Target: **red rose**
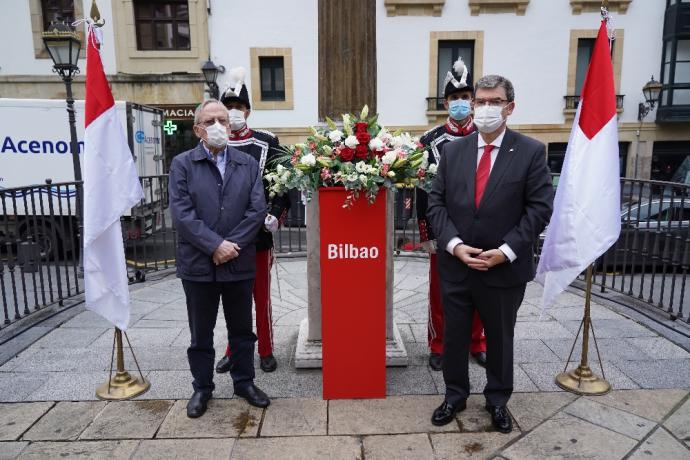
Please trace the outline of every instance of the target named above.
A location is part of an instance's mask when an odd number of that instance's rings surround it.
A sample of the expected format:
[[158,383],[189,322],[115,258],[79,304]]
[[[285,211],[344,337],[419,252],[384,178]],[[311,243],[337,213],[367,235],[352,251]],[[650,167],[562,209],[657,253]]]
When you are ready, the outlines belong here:
[[357,133],[366,132],[368,127],[368,123],[364,122],[359,122],[355,123],[355,129]]
[[346,161],[351,161],[354,157],[355,151],[349,147],[345,147],[340,150],[340,156],[341,160]]
[[376,157],[379,158],[383,158],[381,157],[385,154],[385,150],[381,149],[383,150],[377,150],[373,152]]
[[364,131],[365,132],[358,132],[356,133],[356,137],[359,143],[362,144],[366,145],[371,140],[371,136],[368,132]]
[[367,158],[369,152],[367,146],[363,144],[361,144],[356,146],[355,153],[355,157],[358,159],[362,160]]

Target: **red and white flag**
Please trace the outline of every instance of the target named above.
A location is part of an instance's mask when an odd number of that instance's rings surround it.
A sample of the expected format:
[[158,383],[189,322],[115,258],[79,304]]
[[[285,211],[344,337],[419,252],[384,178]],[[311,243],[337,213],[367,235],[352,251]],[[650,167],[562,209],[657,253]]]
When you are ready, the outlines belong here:
[[554,211],[548,227],[537,271],[536,281],[543,285],[542,310],[550,306],[558,295],[584,270],[617,241],[621,228],[620,205],[620,184],[616,100],[610,49],[606,21],[603,20],[596,40],[569,141],[554,203]]
[[117,116],[114,100],[105,75],[100,54],[101,33],[97,28],[89,27],[87,43],[84,158],[84,268],[86,307],[102,316],[122,330],[127,330],[130,315],[128,282],[120,217],[144,197],[124,130]]

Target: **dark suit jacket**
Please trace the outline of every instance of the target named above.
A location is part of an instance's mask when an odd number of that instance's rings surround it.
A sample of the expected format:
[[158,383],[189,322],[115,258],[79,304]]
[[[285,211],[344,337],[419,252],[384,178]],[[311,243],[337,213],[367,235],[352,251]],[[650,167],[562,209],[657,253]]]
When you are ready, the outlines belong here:
[[[176,264],[179,278],[193,281],[233,281],[251,279],[255,274],[255,238],[267,214],[262,180],[257,162],[250,156],[232,147],[227,146],[224,179],[206,153],[201,144],[195,148],[178,155],[172,161],[169,178],[169,195],[172,218],[178,233]],[[241,249],[238,257],[219,266],[215,266],[211,255],[224,239],[238,244]]]
[[[550,218],[552,210],[553,189],[546,161],[545,147],[542,143],[508,129],[505,134],[478,209],[475,208],[474,195],[478,148],[478,132],[451,142],[445,145],[432,191],[429,196],[428,218],[438,237],[438,269],[442,280],[458,282],[464,280],[471,270],[478,275],[487,286],[506,287],[518,286],[532,280],[535,274],[534,259],[534,244]],[[485,250],[497,248],[506,242],[515,253],[518,259],[494,267],[485,272],[474,271],[445,250],[452,237],[459,237],[465,244]]]

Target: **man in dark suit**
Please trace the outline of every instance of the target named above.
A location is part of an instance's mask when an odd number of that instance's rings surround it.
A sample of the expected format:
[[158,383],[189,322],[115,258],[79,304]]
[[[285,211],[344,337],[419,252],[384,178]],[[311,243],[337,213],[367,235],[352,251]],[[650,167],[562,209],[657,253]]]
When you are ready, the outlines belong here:
[[197,147],[175,157],[172,162],[169,179],[169,190],[171,214],[178,233],[177,260],[177,273],[182,282],[186,298],[191,340],[187,353],[193,380],[194,393],[187,406],[187,415],[191,418],[200,417],[205,412],[213,391],[213,366],[215,354],[213,336],[220,300],[222,299],[229,340],[233,350],[231,375],[236,395],[245,398],[252,406],[265,407],[270,404],[269,397],[254,385],[254,347],[256,337],[252,329],[252,290],[255,274],[255,238],[267,215],[263,186],[258,163],[250,156],[227,145],[229,118],[226,108],[218,101],[211,99],[201,104],[195,113],[194,132],[201,140]]
[[458,412],[464,409],[469,392],[468,357],[473,312],[476,307],[484,326],[487,343],[486,385],[484,392],[492,423],[499,432],[512,431],[512,422],[506,406],[513,389],[513,336],[517,311],[523,299],[526,285],[535,275],[533,255],[534,243],[551,217],[553,193],[544,144],[506,128],[506,120],[515,107],[513,86],[509,80],[497,75],[489,75],[480,79],[475,85],[474,120],[479,132],[445,144],[438,170],[438,175],[429,198],[428,217],[438,239],[438,262],[445,319],[443,370],[446,392],[444,403],[433,412],[432,423],[439,426],[450,423]]

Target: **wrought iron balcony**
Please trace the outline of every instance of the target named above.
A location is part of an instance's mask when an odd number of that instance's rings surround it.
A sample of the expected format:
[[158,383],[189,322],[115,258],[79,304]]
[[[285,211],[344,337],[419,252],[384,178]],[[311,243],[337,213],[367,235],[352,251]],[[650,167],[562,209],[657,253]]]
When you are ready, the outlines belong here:
[[[580,97],[580,95],[568,95],[564,96],[565,102],[565,110],[570,110],[574,111],[578,108]],[[616,108],[621,111],[623,108],[624,95],[616,95]]]
[[442,97],[426,97],[427,105],[427,112],[436,111],[445,111],[444,103],[445,99]]

